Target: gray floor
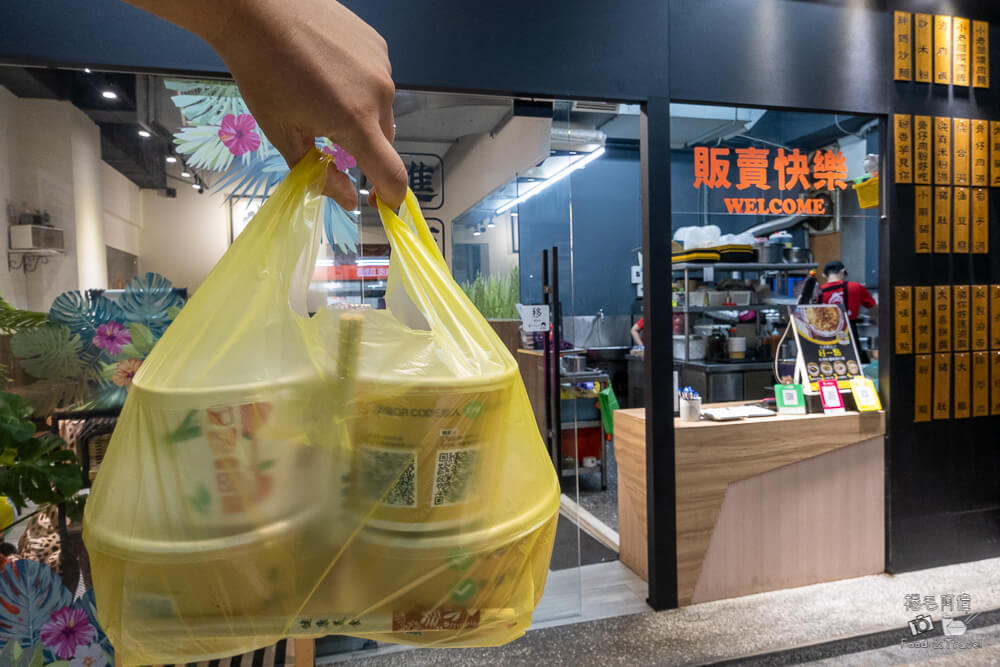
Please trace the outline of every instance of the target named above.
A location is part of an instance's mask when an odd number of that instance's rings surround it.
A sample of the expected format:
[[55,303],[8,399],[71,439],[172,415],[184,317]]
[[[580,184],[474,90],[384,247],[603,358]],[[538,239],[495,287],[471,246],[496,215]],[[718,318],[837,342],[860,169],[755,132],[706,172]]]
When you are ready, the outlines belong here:
[[[650,612],[532,630],[522,638],[504,647],[480,649],[404,650],[368,657],[358,656],[351,661],[367,665],[571,665],[581,667],[596,665],[697,665],[733,660],[876,632],[896,632],[900,642],[908,638],[907,622],[916,614],[904,608],[906,594],[932,595],[970,593],[973,612],[1000,609],[1000,558],[931,569],[894,576],[878,575],[700,604],[658,613]],[[997,626],[976,629],[973,624],[967,634],[983,637],[983,647],[945,654],[916,648],[885,649],[838,658],[845,664],[901,664],[932,660],[943,661],[934,664],[997,664]],[[757,664],[793,664],[777,659],[757,661]],[[941,614],[931,613],[937,622]]]
[[[618,517],[617,492],[618,486],[617,465],[614,457],[613,443],[609,443],[607,447],[608,468],[607,473],[607,490],[601,491],[600,474],[585,474],[579,476],[579,504],[608,526],[614,531],[618,531]],[[573,497],[572,491],[564,489],[566,493]]]

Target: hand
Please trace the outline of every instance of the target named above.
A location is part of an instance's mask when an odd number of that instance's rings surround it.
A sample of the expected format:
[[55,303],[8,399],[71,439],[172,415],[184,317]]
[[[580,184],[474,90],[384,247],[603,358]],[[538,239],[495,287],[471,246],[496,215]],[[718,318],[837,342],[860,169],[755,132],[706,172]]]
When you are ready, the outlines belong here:
[[[395,92],[386,42],[366,23],[334,0],[202,0],[129,0],[130,2],[199,34],[213,46],[230,70],[255,120],[291,167],[313,146],[315,137],[327,137],[352,154],[385,203],[396,209],[405,197],[407,179],[404,165],[391,144],[394,137],[393,102]],[[324,192],[349,211],[357,206],[357,193],[349,178],[331,165]]]

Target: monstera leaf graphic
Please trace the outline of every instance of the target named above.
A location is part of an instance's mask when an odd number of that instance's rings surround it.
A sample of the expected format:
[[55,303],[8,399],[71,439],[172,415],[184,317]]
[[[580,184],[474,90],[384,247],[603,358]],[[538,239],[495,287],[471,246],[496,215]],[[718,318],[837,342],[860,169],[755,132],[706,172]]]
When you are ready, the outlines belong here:
[[90,344],[94,337],[99,326],[111,321],[121,321],[123,317],[122,312],[118,305],[103,295],[84,294],[78,291],[68,291],[61,294],[54,300],[49,313],[50,321],[63,324],[69,327],[71,332],[80,336],[84,343]]
[[75,378],[83,372],[84,364],[80,357],[83,344],[78,334],[74,334],[67,325],[51,323],[38,328],[17,333],[11,339],[11,349],[27,373],[37,378]]
[[147,273],[131,280],[123,292],[118,304],[128,322],[141,324],[148,328],[156,338],[160,337],[171,322],[170,309],[183,305],[183,298],[173,290],[173,284],[161,275],[154,273]]
[[54,612],[72,603],[72,594],[63,584],[58,575],[48,565],[30,560],[11,560],[0,563],[0,645],[5,646],[8,642],[17,641],[24,647],[39,643],[42,626],[49,621]]

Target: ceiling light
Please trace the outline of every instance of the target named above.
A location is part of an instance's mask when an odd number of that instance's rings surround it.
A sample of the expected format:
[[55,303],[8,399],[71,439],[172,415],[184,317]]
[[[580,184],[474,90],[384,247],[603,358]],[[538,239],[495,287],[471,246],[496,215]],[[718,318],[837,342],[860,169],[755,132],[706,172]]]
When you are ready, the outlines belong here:
[[118,94],[113,91],[109,90],[105,90],[101,92],[102,97],[109,100],[113,100],[118,98]]
[[137,133],[139,137],[143,138],[147,138],[151,137],[151,133],[143,129],[139,129]]
[[89,68],[84,68],[84,72],[87,74],[91,74],[91,69]]
[[192,184],[192,188],[198,190],[200,190],[202,186],[201,185],[201,184],[197,182]]
[[473,233],[474,236],[478,236],[482,234],[481,233],[477,228]]
[[518,217],[519,215],[520,214],[516,211],[512,211],[510,214],[510,217]]
[[177,162],[177,158],[174,156],[167,156],[166,158],[166,162],[172,164]]
[[185,170],[181,172],[181,176],[184,178],[189,178],[192,176],[191,172]]
[[558,182],[574,171],[583,168],[604,154],[606,148],[602,147],[573,162],[543,181],[538,182],[531,188],[512,201],[497,209],[494,213],[498,215],[508,210],[514,206],[527,200]]
[[491,218],[487,224],[487,227],[491,228],[495,227],[495,224],[493,219]]
[[368,196],[370,193],[371,192],[367,189],[362,189],[358,192],[363,196]]
[[360,209],[356,209],[349,212],[354,215],[359,215],[361,214],[361,210]]

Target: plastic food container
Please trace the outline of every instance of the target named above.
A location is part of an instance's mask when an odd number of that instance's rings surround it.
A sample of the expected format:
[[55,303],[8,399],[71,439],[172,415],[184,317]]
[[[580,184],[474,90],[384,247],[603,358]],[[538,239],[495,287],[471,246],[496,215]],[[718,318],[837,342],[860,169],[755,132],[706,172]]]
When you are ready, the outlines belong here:
[[713,307],[725,305],[728,295],[728,293],[724,291],[709,291],[707,294],[707,305]]
[[727,341],[727,345],[728,355],[730,359],[741,360],[746,358],[747,339],[744,337],[734,337],[730,336]]
[[748,290],[729,291],[729,302],[738,305],[748,305],[750,304],[752,292]]
[[[673,341],[674,360],[701,360],[706,358],[706,341],[705,337],[694,335],[686,337],[682,335],[675,335]],[[690,357],[686,357],[685,337],[689,341],[687,346],[690,352]]]

